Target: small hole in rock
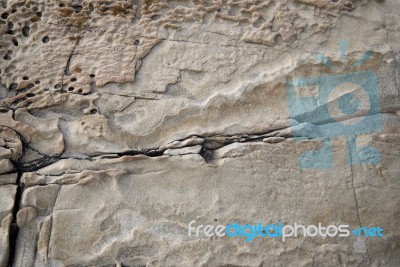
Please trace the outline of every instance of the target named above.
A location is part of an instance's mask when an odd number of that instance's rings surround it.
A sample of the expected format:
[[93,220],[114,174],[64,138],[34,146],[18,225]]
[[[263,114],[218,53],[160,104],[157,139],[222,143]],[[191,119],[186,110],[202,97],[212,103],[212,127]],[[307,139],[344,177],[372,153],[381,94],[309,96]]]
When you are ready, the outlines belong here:
[[79,89],[78,92],[80,94],[83,92],[82,89]]
[[90,74],[90,78],[94,78],[95,76],[95,74]]
[[11,60],[12,51],[8,51],[7,54],[2,58],[5,60]]
[[75,78],[71,78],[71,82],[76,82],[78,80]]
[[40,84],[40,81],[35,81],[35,84],[38,84],[36,85]]
[[61,84],[57,84],[53,87],[55,87],[55,89],[60,89],[61,88]]
[[1,16],[2,19],[7,19],[9,15],[8,13],[3,13]]
[[13,44],[16,46],[18,46],[19,45],[17,40],[16,39],[12,39]]
[[68,91],[73,91],[74,89],[74,87],[70,87],[69,86]]
[[10,29],[6,32],[6,33],[10,35],[14,35],[14,31]]
[[32,102],[28,102],[27,104],[27,108],[28,107],[32,105]]
[[347,8],[351,9],[354,8],[354,4],[352,2],[348,2],[344,4]]
[[139,45],[140,41],[139,40],[135,40],[134,43],[134,45],[137,45],[135,46]]
[[45,88],[42,90],[46,91],[49,91],[49,88]]
[[275,44],[280,45],[282,45],[284,42],[282,36],[279,34],[277,34],[274,38],[274,40]]
[[[22,102],[24,102],[28,99],[25,95],[21,98],[19,98],[13,103],[18,104]],[[18,92],[17,95],[21,96]]]
[[25,88],[28,90],[32,89],[34,86],[34,84],[30,84]]
[[74,6],[74,8],[76,13],[80,13],[82,10],[82,6]]
[[82,126],[85,125],[85,122],[82,122],[81,124]]
[[89,11],[92,12],[94,11],[94,8],[93,4],[89,4]]
[[29,77],[25,76],[24,75],[23,80],[29,80]]
[[59,8],[60,6],[61,8],[66,6],[63,4],[59,4]]
[[43,43],[48,43],[50,39],[48,39],[50,38],[46,36],[42,39]]
[[90,114],[96,114],[97,112],[97,110],[96,109],[92,109],[91,111],[90,109]]
[[12,13],[14,13],[18,11],[16,9],[12,9]]
[[12,65],[8,67],[3,71],[6,73],[11,73],[9,74],[13,75],[12,71],[15,70],[15,66]]
[[21,102],[23,102],[27,100],[27,97],[25,96],[21,98],[19,98],[16,102],[17,104]]
[[40,12],[38,12],[37,11],[36,16],[40,18],[42,15],[42,13]]
[[17,83],[14,83],[10,84],[9,88],[10,90],[14,90],[17,89],[18,85]]
[[22,33],[25,37],[29,37],[30,32],[30,28],[29,27],[25,27],[22,29]]
[[29,93],[25,96],[30,97],[34,97],[36,95],[32,93]]

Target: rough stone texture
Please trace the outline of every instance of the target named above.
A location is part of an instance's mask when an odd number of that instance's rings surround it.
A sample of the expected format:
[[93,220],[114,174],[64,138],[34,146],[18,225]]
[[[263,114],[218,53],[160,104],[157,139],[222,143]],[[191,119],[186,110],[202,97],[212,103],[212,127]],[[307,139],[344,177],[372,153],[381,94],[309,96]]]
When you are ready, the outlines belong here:
[[[398,234],[397,226],[398,212],[399,169],[381,166],[381,169],[340,167],[347,165],[343,150],[344,142],[337,142],[334,147],[335,168],[328,172],[313,171],[305,175],[297,167],[297,159],[290,155],[319,145],[313,141],[307,141],[303,144],[288,140],[277,144],[253,143],[239,144],[235,143],[216,150],[214,160],[207,164],[200,155],[148,157],[138,156],[128,156],[112,159],[80,160],[70,159],[64,160],[23,177],[25,184],[29,186],[24,192],[20,211],[17,216],[20,232],[17,254],[18,266],[25,266],[35,261],[35,265],[44,266],[46,262],[52,266],[62,265],[104,266],[110,264],[121,264],[128,266],[158,265],[163,266],[225,266],[231,264],[243,266],[281,266],[284,262],[307,266],[313,263],[319,265],[328,260],[331,266],[338,266],[343,263],[351,265],[378,265],[395,266],[399,261]],[[380,240],[359,239],[299,238],[283,243],[270,239],[257,239],[248,244],[244,240],[197,238],[187,236],[187,223],[193,219],[204,224],[217,222],[225,224],[232,220],[246,223],[251,217],[264,221],[282,220],[289,223],[339,223],[345,221],[352,225],[385,225],[385,231],[391,234]],[[381,138],[369,141],[380,148],[384,155],[384,161],[388,166],[398,163],[400,151],[392,152],[393,145],[399,147],[400,143],[392,138]],[[25,247],[34,246],[25,241],[41,245],[34,253]],[[358,208],[354,202],[353,183],[357,191]],[[388,174],[377,176],[378,172]]]
[[0,218],[1,222],[0,231],[0,266],[7,266],[9,261],[10,249],[9,242],[10,228],[13,217],[13,213],[12,215],[15,200],[15,196],[17,187],[16,185],[0,185]]
[[[192,0],[60,1],[0,0],[0,193],[1,203],[0,266],[172,266],[400,266],[400,108],[400,2],[396,0],[237,0]],[[349,165],[346,138],[333,138],[333,167],[328,170],[306,170],[299,168],[299,156],[304,152],[320,149],[327,138],[313,136],[327,122],[320,121],[314,125],[295,125],[304,128],[299,136],[295,136],[293,126],[298,122],[289,113],[291,105],[287,95],[287,82],[300,77],[314,77],[371,71],[377,75],[380,114],[339,117],[339,121],[350,122],[380,115],[383,129],[357,137],[356,146],[373,146],[380,150],[380,164]],[[276,222],[308,224],[348,224],[352,227],[382,226],[385,230],[384,238],[292,238],[283,243],[277,240],[260,238],[248,243],[239,238],[187,237],[187,225],[192,219],[201,224]],[[346,58],[341,56],[339,42],[347,40]],[[316,99],[316,108],[311,113],[335,102],[321,103]],[[368,50],[370,58],[361,65],[358,61]],[[351,149],[350,154],[359,158],[368,156]],[[13,220],[17,223],[18,231],[9,231]],[[331,61],[317,61],[321,54]],[[9,250],[9,236],[13,242]],[[308,115],[305,110],[299,117]]]

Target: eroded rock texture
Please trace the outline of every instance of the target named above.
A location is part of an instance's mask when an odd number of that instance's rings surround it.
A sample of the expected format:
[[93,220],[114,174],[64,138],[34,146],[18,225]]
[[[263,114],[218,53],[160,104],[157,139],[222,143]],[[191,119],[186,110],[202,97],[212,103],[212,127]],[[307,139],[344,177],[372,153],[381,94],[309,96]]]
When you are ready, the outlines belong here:
[[[400,76],[400,2],[396,0],[191,0],[44,1],[0,0],[0,267],[7,266],[400,266],[400,261]],[[243,238],[188,236],[187,225],[193,219],[198,224],[258,223],[316,224],[348,224],[351,228],[381,226],[384,230],[384,237],[295,237],[285,241],[259,237],[248,243]],[[353,94],[366,100],[359,102],[348,96]]]

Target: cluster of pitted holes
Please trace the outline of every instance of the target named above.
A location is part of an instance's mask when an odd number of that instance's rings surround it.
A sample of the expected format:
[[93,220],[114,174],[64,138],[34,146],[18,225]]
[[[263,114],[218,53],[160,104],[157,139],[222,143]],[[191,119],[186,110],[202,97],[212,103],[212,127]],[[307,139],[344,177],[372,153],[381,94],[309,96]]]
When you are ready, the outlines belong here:
[[[24,37],[29,37],[31,28],[28,26],[23,27],[21,32]],[[9,22],[8,27],[6,34],[13,35],[16,33],[13,30],[13,23]],[[36,95],[32,93],[27,93],[24,97],[18,100],[17,103],[24,101],[28,98],[34,97]],[[9,50],[3,58],[5,60],[12,60],[13,51]],[[10,91],[18,89],[18,83],[11,83],[9,87]],[[33,7],[33,11],[35,12],[36,16],[40,18],[42,16],[42,12],[38,12],[38,7]],[[34,87],[34,84],[29,84],[28,86],[19,90],[20,91],[28,91]],[[76,13],[81,12],[83,6],[73,6]],[[1,18],[5,20],[9,17],[9,13],[5,12],[0,15]],[[51,39],[47,36],[42,38],[42,43],[48,43]],[[18,40],[14,37],[12,40],[13,45],[17,47],[19,44]],[[91,109],[89,114],[97,114],[97,109]],[[62,85],[60,84],[56,84],[54,89],[61,89]],[[74,87],[69,87],[67,91],[74,91]],[[29,80],[29,77],[25,76],[24,75],[23,80]],[[139,45],[139,40],[135,40],[135,45]],[[72,77],[71,82],[77,81],[77,79]],[[96,76],[92,73],[89,78],[93,78]],[[0,24],[7,24],[0,19]],[[65,4],[60,4],[59,7],[65,7]],[[36,81],[35,84],[38,85],[40,84],[40,81]],[[78,89],[78,93],[82,93],[82,89]],[[14,13],[18,10],[14,9],[13,8],[12,13]],[[27,4],[26,7],[30,9],[30,4]],[[49,88],[45,88],[44,91],[49,91]],[[28,106],[33,103],[29,102],[27,104]],[[1,69],[0,72],[1,75]]]
[[[9,89],[12,90],[16,90],[18,86],[18,84],[16,83],[12,83],[11,85],[10,83]],[[18,91],[26,91],[34,87],[34,84],[33,84],[29,84],[26,88],[23,88]],[[25,81],[29,80],[29,77],[25,76],[22,79]],[[36,81],[35,82],[36,85],[38,85],[40,84],[40,81],[38,80]]]
[[[29,26],[24,26],[26,27],[23,27],[21,32],[24,37],[29,37],[30,33],[30,29],[31,30]],[[8,29],[5,34],[14,35],[15,33],[13,29],[13,23],[9,22],[8,25]],[[13,52],[9,49],[5,55],[4,55],[3,59],[6,60],[11,60],[12,58]],[[40,18],[42,17],[42,13],[38,11],[38,7],[33,7],[33,9],[32,9],[37,17]],[[7,20],[10,14],[6,12],[5,12],[0,15],[1,19]],[[44,43],[48,43],[51,39],[47,36],[46,36],[42,38],[42,42]],[[18,40],[14,37],[12,40],[13,45],[17,47],[19,44]],[[1,20],[0,21],[0,25],[5,24],[7,23]],[[13,8],[12,13],[14,13],[18,10],[14,9]],[[27,4],[26,7],[30,9],[30,4]]]
[[[73,86],[69,86],[67,90],[69,92],[74,92],[75,88]],[[71,83],[73,83],[77,81],[77,78],[73,77],[70,80]],[[61,88],[61,84],[59,84],[55,85],[56,90]],[[93,79],[94,77],[95,79],[95,74],[90,74],[89,77]],[[79,94],[80,94],[84,91],[81,89],[80,89],[76,92]]]
[[[80,13],[82,11],[83,7],[80,5],[76,5],[72,6],[73,10],[74,8],[76,13]],[[61,4],[63,3],[59,4],[59,6],[60,8],[64,8],[65,6],[65,4]],[[91,3],[90,5],[93,7],[93,6]]]
[[[35,96],[35,94],[33,93],[28,93],[22,98],[19,99],[14,103],[17,104],[23,101],[27,100],[27,98],[31,98]],[[32,84],[29,84],[28,86],[17,91],[21,92],[28,91],[34,87],[36,85]],[[19,87],[17,83],[12,83],[9,87],[10,92],[11,91],[15,90]],[[53,87],[56,89],[61,89],[62,85],[61,84],[57,84]],[[97,109],[92,109],[91,111],[90,109],[90,114],[95,114],[97,113]],[[25,81],[28,81],[30,77],[24,76],[21,78]],[[74,87],[70,86],[67,91],[70,92],[74,91]],[[76,82],[78,78],[73,77],[70,81],[72,82]],[[96,74],[90,74],[89,76],[90,78],[94,78]],[[40,82],[38,79],[36,82],[35,80],[35,84],[39,86]],[[83,92],[81,88],[76,92],[80,94]],[[27,106],[29,106],[33,103],[28,101]],[[49,91],[49,88],[45,88],[44,91]]]
[[[35,96],[35,94],[33,93],[26,93],[25,96],[15,101],[15,104],[17,104]],[[36,85],[32,84],[30,84],[24,88],[20,89],[19,92],[23,92],[28,91],[34,87]],[[18,84],[16,83],[12,83],[9,87],[10,90],[16,90],[18,86]],[[21,78],[25,81],[29,81],[29,77],[25,76]],[[34,82],[36,83],[34,84],[39,85],[40,83],[40,81],[38,80]],[[29,106],[33,103],[31,102],[27,102],[27,106]]]

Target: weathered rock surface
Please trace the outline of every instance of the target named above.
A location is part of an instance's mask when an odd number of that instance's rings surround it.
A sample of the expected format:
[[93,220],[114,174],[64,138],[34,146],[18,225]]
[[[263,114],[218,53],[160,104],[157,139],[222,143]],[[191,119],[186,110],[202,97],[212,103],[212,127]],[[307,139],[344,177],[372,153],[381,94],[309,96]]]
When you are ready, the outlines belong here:
[[10,228],[13,218],[13,214],[12,214],[15,201],[15,197],[17,186],[15,185],[0,185],[0,200],[1,198],[0,207],[0,218],[1,222],[0,235],[0,266],[7,266],[9,261],[10,249],[9,243],[10,235]]
[[[400,258],[400,126],[400,2],[396,0],[238,0],[122,1],[66,0],[60,1],[0,0],[0,266],[362,266],[400,266]],[[188,237],[187,226],[193,219],[198,224],[258,223],[348,224],[352,227],[384,227],[385,237],[312,238],[308,237],[289,238],[285,243],[274,239],[257,238],[247,244],[242,238]],[[367,100],[358,102],[345,97],[350,94]],[[296,102],[290,94],[293,85],[295,99],[306,98],[304,102]],[[18,225],[18,231],[10,231],[13,221]]]
[[[399,180],[400,170],[392,165],[397,164],[400,150],[392,151],[393,147],[400,148],[398,134],[389,136],[381,135],[369,141],[381,149],[385,164],[376,168],[347,166],[343,150],[344,142],[338,141],[334,146],[334,168],[328,172],[313,171],[306,174],[298,168],[295,154],[319,145],[316,141],[297,142],[288,140],[277,144],[254,143],[232,144],[216,150],[214,159],[208,163],[199,155],[147,157],[141,156],[128,156],[112,159],[80,160],[71,159],[63,160],[33,173],[26,173],[23,178],[26,186],[17,217],[20,231],[17,248],[18,266],[34,265],[99,266],[118,264],[125,266],[157,265],[162,266],[225,266],[231,264],[243,266],[280,266],[286,262],[301,265],[322,264],[328,260],[330,266],[349,265],[378,265],[395,266],[399,261],[398,234]],[[221,239],[188,237],[186,224],[194,218],[199,224],[227,223],[232,220],[244,223],[253,218],[268,222],[280,220],[289,223],[348,223],[353,226],[385,225],[385,231],[390,234],[379,240],[350,238],[345,240],[338,238],[296,238],[283,243],[272,239],[256,239],[250,243],[225,237]],[[25,248],[40,244],[36,251]]]

